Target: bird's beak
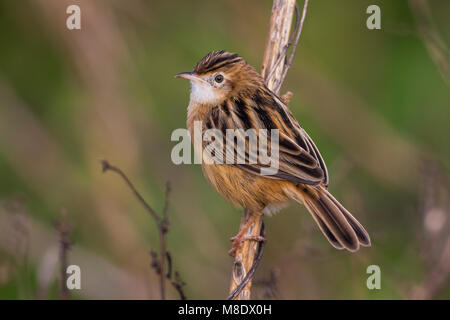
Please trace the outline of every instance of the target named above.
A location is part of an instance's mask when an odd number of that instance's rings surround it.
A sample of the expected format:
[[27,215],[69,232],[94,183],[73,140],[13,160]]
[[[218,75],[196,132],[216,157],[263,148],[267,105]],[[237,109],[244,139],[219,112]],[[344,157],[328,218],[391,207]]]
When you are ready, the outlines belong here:
[[182,78],[187,79],[193,81],[205,81],[193,72],[181,72],[183,73],[176,74],[175,77],[178,78]]

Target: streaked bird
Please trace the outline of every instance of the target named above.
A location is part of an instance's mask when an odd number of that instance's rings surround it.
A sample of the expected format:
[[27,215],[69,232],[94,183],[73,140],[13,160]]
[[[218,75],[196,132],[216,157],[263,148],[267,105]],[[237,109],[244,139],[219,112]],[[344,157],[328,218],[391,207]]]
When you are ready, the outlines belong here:
[[[205,177],[218,193],[235,205],[244,207],[252,212],[252,217],[233,239],[233,244],[229,254],[234,254],[244,240],[248,240],[245,235],[249,227],[258,215],[274,213],[285,206],[292,199],[306,207],[329,242],[337,249],[346,249],[352,252],[356,251],[362,246],[370,246],[370,237],[364,228],[343,205],[338,202],[328,191],[329,178],[325,163],[317,147],[307,133],[300,125],[282,100],[266,86],[260,74],[239,55],[223,51],[212,51],[199,61],[192,72],[183,72],[175,76],[190,80],[191,88],[187,116],[187,125],[192,137],[195,121],[201,121],[203,130],[216,129],[225,134],[230,129],[246,131],[253,128],[258,133],[261,129],[278,130],[279,163],[277,171],[271,175],[261,174],[265,164],[252,162],[248,150],[244,155],[246,161],[233,163],[209,163],[203,160],[202,167]],[[205,158],[203,150],[208,145],[204,142],[198,146],[194,145],[195,151]],[[229,157],[230,153],[226,143],[221,141],[222,148],[222,156]],[[244,135],[242,142],[248,147],[249,141]],[[264,241],[262,237],[253,237],[249,240]],[[238,145],[238,141],[234,141],[234,149]],[[268,145],[273,142],[269,138]],[[237,150],[232,151],[234,157]]]

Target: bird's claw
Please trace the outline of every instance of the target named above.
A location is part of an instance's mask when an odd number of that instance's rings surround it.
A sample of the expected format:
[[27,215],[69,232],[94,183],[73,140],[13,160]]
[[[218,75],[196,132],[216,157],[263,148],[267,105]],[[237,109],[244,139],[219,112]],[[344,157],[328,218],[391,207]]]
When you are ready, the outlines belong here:
[[241,236],[237,235],[237,236],[232,237],[231,236],[230,241],[232,241],[232,246],[228,253],[231,256],[235,256],[236,251],[241,248],[243,242],[248,240],[261,242],[265,242],[266,238],[262,236],[249,235]]

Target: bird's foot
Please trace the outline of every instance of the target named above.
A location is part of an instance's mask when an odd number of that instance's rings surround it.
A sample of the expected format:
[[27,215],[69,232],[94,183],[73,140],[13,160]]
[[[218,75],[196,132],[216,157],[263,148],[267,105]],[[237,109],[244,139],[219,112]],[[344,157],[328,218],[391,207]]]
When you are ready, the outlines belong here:
[[266,238],[262,236],[248,235],[243,235],[239,234],[229,239],[232,241],[232,246],[228,253],[231,256],[235,256],[237,250],[241,248],[243,242],[248,240],[261,242],[265,242]]

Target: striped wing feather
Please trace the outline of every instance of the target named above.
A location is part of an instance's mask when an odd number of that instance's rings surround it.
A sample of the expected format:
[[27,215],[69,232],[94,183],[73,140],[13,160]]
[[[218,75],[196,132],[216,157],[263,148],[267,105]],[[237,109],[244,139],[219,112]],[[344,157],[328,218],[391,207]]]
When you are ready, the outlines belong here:
[[[251,129],[268,129],[268,150],[270,150],[270,129],[279,129],[279,169],[277,173],[264,177],[275,179],[284,180],[311,185],[328,185],[328,175],[326,166],[315,144],[296,120],[292,114],[282,101],[266,88],[252,95],[242,96],[235,99],[225,101],[222,105],[212,108],[205,124],[205,129],[216,129],[221,131],[225,138],[227,129],[240,129],[244,131]],[[261,176],[261,169],[270,166],[260,163],[250,163],[249,142],[245,135],[238,134],[235,143],[231,146],[224,141],[216,141],[216,150],[222,150],[219,156],[225,159],[231,155],[237,160],[236,148],[239,143],[245,143],[246,151],[242,163],[236,162],[232,164],[246,171]],[[208,147],[208,143],[204,143],[204,147]]]

